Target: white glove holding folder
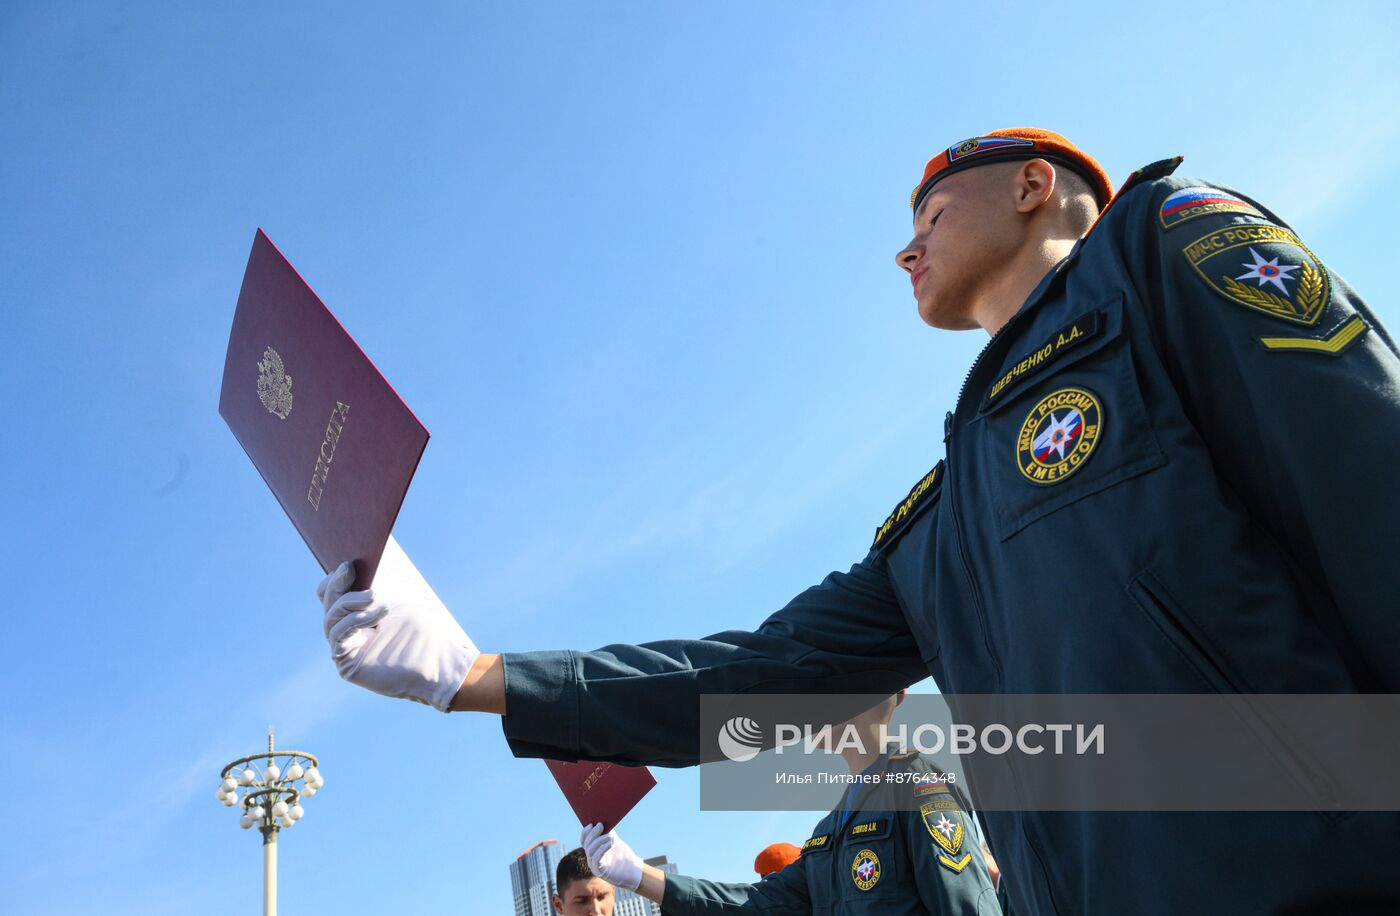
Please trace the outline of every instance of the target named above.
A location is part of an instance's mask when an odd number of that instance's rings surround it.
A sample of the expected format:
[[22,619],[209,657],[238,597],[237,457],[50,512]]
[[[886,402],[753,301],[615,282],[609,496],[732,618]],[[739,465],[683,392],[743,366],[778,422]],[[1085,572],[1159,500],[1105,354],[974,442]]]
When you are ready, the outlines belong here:
[[581,836],[581,845],[585,852],[590,870],[597,876],[614,885],[635,891],[639,888],[643,874],[643,860],[613,831],[603,833],[601,824],[586,825]]
[[371,590],[346,592],[355,579],[353,562],[344,562],[321,582],[316,591],[324,611],[324,630],[340,676],[346,681],[385,696],[411,699],[445,712],[480,652],[394,539],[390,535]]

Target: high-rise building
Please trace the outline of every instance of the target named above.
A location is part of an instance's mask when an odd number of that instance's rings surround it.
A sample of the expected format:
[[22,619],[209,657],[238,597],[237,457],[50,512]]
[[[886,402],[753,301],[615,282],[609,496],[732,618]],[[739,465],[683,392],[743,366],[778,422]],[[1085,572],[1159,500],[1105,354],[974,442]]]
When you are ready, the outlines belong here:
[[613,916],[653,916],[653,902],[646,899],[627,889],[620,887],[615,887]]
[[557,840],[549,839],[537,843],[520,854],[510,866],[510,872],[516,916],[554,916],[552,899],[556,891],[555,878],[558,865],[562,855]]
[[[628,890],[617,888],[615,896],[614,916],[661,916],[661,904],[643,898]],[[668,874],[678,874],[677,867],[663,855],[644,859],[645,863],[653,866]]]
[[669,862],[667,857],[663,855],[644,859],[644,863],[652,866],[667,874],[678,874],[678,870],[675,864]]

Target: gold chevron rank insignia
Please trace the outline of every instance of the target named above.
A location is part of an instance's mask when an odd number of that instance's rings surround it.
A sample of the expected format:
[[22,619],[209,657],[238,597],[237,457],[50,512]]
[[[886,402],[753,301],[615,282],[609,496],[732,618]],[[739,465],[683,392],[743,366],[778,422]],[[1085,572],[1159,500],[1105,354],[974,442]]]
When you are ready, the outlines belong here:
[[1229,300],[1252,310],[1289,322],[1310,326],[1317,322],[1329,299],[1330,285],[1326,269],[1290,230],[1277,226],[1263,223],[1232,224],[1202,237],[1183,248],[1183,254],[1196,273],[1213,289]]
[[1370,326],[1363,316],[1356,314],[1347,319],[1340,325],[1320,338],[1306,337],[1270,337],[1260,338],[1260,343],[1268,350],[1274,352],[1309,352],[1332,356],[1339,355],[1364,335]]
[[971,854],[963,851],[966,832],[965,814],[951,797],[933,799],[923,804],[920,809],[925,826],[940,850],[937,856],[939,863],[956,874],[961,873],[971,860]]

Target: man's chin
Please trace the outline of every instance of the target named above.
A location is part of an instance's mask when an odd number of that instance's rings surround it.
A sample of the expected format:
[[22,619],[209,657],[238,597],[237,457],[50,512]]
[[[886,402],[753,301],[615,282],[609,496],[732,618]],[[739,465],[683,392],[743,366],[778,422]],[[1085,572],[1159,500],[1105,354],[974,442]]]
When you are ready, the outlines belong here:
[[926,324],[936,329],[957,331],[975,329],[981,327],[978,323],[967,316],[948,309],[942,309],[938,305],[921,301],[918,305],[918,310],[921,320]]

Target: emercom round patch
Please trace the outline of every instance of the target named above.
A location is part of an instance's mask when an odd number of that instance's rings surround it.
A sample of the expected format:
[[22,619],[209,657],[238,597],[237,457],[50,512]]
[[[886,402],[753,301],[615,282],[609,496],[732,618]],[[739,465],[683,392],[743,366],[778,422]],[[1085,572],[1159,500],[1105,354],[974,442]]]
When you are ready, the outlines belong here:
[[1055,391],[1036,404],[1021,426],[1016,445],[1018,467],[1024,477],[1036,485],[1050,485],[1060,482],[1083,466],[1095,449],[1102,429],[1102,409],[1099,399],[1086,389],[1070,387]]
[[874,887],[880,880],[881,874],[880,860],[874,851],[869,849],[862,849],[857,854],[852,865],[852,879],[856,887],[862,891],[867,891]]

